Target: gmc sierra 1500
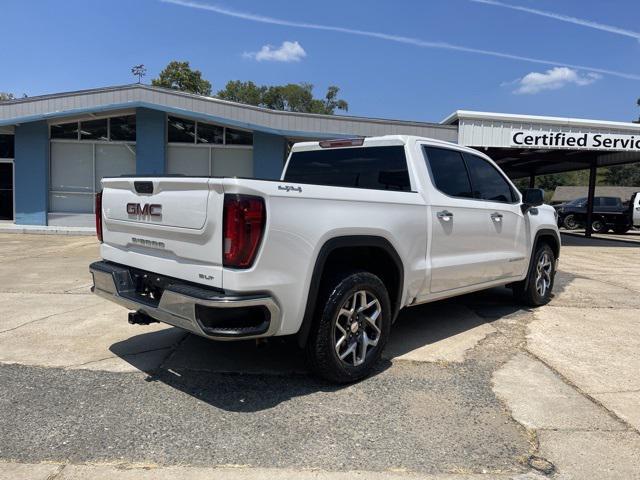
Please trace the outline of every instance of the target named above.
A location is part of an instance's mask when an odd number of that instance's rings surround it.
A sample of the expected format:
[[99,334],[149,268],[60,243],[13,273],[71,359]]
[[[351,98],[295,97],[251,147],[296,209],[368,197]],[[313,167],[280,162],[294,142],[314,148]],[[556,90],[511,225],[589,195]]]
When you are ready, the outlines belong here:
[[402,308],[500,285],[509,285],[519,299],[534,307],[550,300],[560,245],[554,209],[542,203],[542,190],[531,189],[521,193],[488,157],[473,149],[431,139],[398,135],[372,138],[299,143],[293,146],[280,181],[228,178],[166,176],[103,178],[103,192],[97,197],[96,220],[103,261],[91,264],[95,293],[129,308],[131,323],[165,322],[208,338],[220,340],[296,335],[315,373],[338,383],[362,379],[379,359],[396,316]]

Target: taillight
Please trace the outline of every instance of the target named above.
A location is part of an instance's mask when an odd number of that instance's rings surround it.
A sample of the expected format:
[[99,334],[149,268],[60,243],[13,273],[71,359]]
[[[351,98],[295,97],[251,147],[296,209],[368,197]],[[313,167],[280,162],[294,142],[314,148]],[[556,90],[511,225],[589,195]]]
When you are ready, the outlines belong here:
[[100,242],[104,241],[103,240],[102,221],[102,192],[98,192],[95,197],[95,224],[97,237]]
[[224,199],[223,230],[223,266],[234,268],[248,268],[252,265],[258,250],[265,226],[266,214],[264,201],[261,197],[245,195],[225,195]]

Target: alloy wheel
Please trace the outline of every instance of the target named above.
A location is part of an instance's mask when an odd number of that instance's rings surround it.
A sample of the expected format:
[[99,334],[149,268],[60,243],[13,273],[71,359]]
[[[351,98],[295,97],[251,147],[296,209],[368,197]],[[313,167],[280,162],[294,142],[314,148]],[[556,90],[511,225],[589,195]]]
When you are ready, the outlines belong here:
[[382,310],[380,301],[373,293],[363,290],[359,290],[352,295],[344,302],[337,315],[334,326],[335,352],[340,360],[350,366],[358,366],[363,364],[368,354],[377,346],[381,334],[380,325]]
[[553,267],[552,258],[548,252],[544,252],[540,258],[536,266],[536,274],[535,285],[537,293],[541,297],[545,297],[551,285]]

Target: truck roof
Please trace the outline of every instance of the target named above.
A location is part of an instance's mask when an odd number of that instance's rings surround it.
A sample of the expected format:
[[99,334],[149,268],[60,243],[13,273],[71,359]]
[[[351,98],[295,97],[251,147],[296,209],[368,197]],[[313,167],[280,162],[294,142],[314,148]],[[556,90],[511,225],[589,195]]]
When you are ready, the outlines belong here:
[[[427,142],[431,144],[437,144],[445,146],[453,146],[462,147],[455,143],[426,137],[407,135],[382,135],[384,136],[364,137],[362,146],[367,147],[375,146],[402,145],[418,140]],[[339,137],[331,140],[304,142],[295,143],[292,148],[292,151],[304,151],[322,149],[321,142],[342,141],[353,139],[362,139],[362,137],[341,138]],[[352,148],[349,146],[341,145],[335,148]]]

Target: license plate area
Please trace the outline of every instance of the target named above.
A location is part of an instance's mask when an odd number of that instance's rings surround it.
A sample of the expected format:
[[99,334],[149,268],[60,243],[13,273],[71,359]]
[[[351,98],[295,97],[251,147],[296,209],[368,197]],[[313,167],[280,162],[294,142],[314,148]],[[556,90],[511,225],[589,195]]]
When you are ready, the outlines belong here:
[[137,300],[149,305],[156,307],[158,306],[165,290],[170,283],[166,277],[136,269],[130,269],[130,274],[132,282],[132,291],[130,292]]

